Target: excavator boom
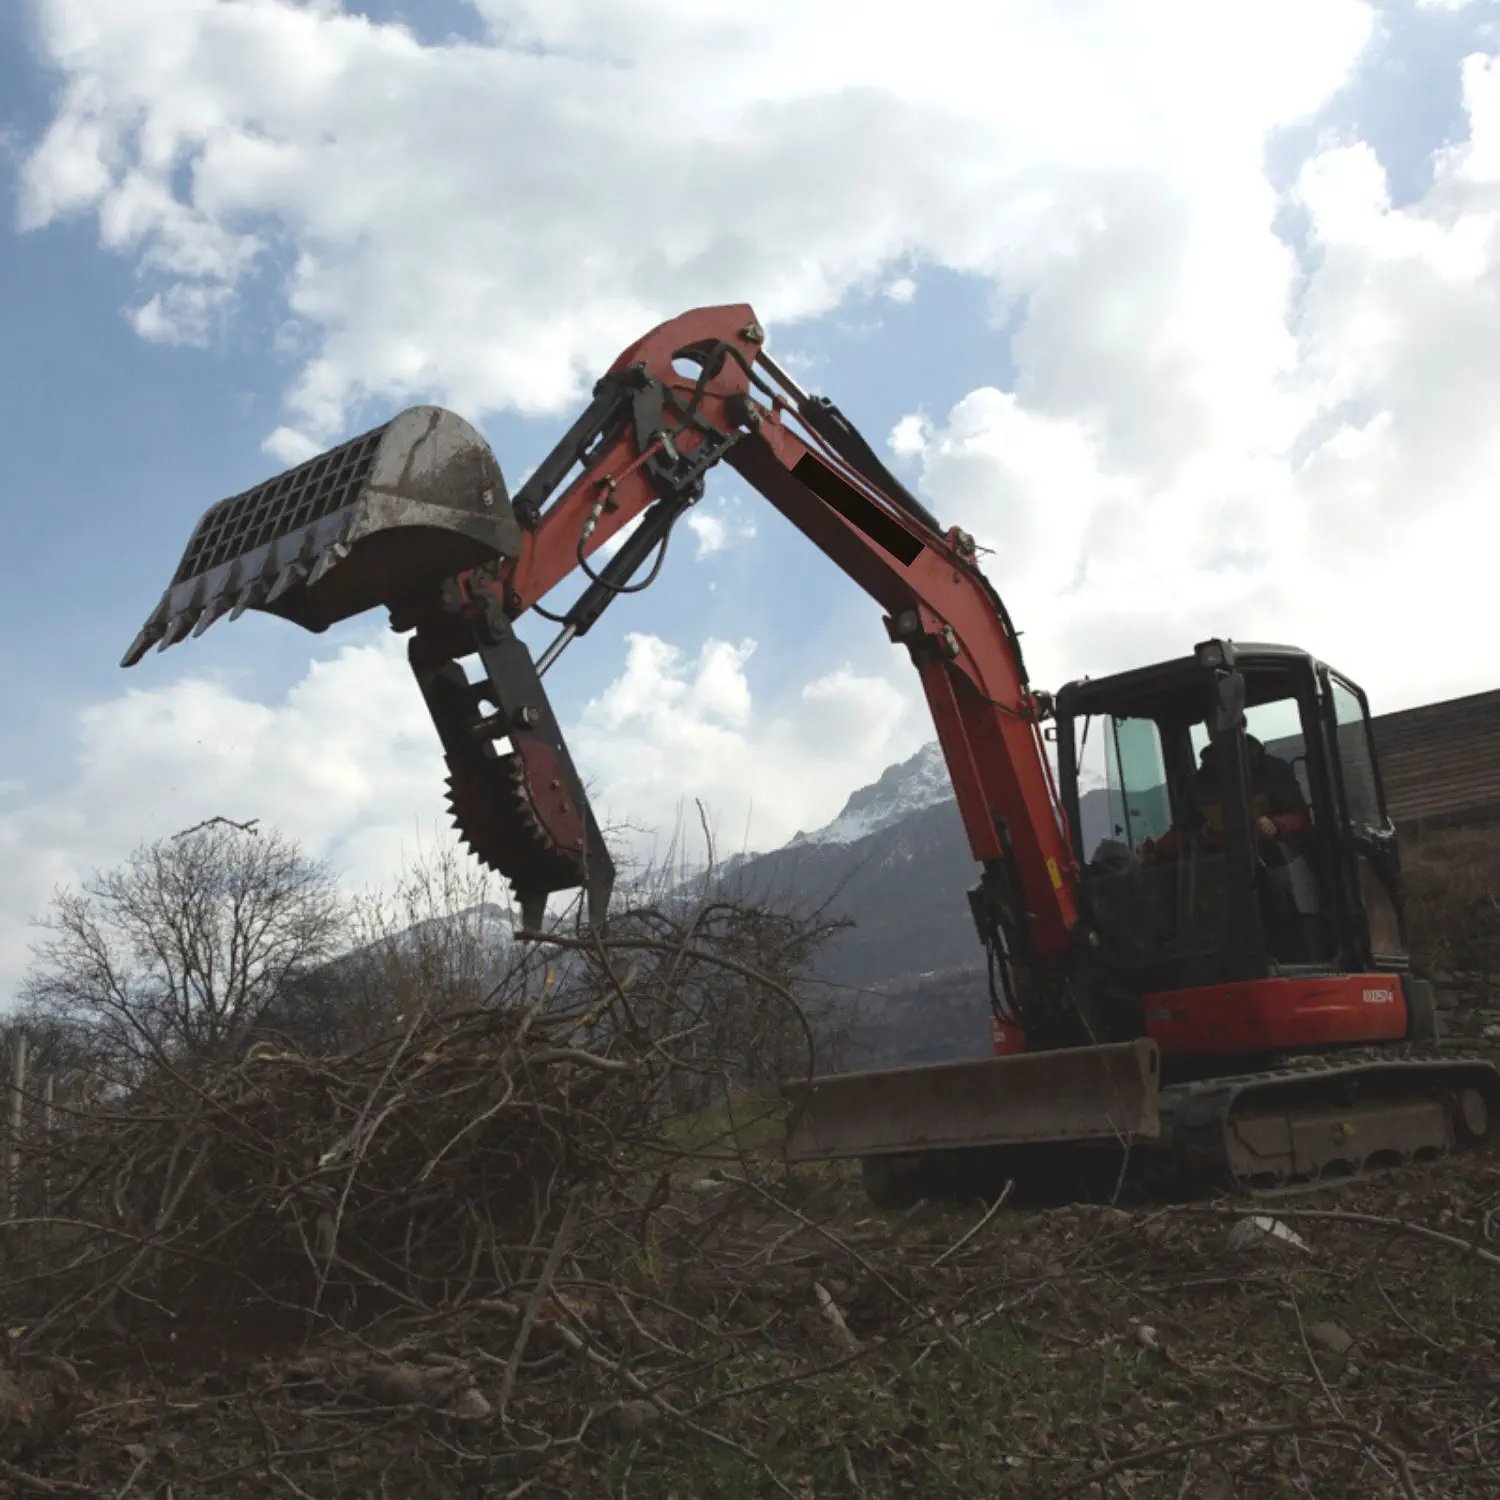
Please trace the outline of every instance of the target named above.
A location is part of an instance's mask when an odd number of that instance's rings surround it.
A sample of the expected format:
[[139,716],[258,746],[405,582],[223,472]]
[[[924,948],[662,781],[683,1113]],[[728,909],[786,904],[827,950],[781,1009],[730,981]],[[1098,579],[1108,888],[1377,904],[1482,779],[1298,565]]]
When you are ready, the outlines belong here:
[[[1073,861],[1039,731],[1043,704],[1030,690],[1016,633],[965,532],[942,527],[899,483],[832,403],[808,396],[765,354],[763,329],[748,304],[696,310],[663,324],[624,351],[597,384],[589,407],[512,498],[490,449],[466,421],[424,406],[205,512],[169,588],[125,657],[125,666],[245,609],[264,609],[314,630],[382,604],[396,628],[413,630],[411,660],[447,753],[454,820],[477,856],[512,880],[528,916],[539,918],[538,899],[576,885],[589,889],[596,914],[605,909],[613,871],[539,679],[615,598],[643,586],[631,581],[703,492],[708,470],[725,460],[884,608],[889,636],[907,647],[920,675],[972,851],[986,873],[975,898],[976,918],[1003,937],[1005,986],[1014,995],[1010,964],[1064,955],[1077,922]],[[533,608],[560,622],[560,636],[533,667],[512,623]],[[577,569],[590,585],[562,616],[540,602]],[[477,653],[487,678],[471,685],[458,662]],[[601,570],[589,561],[635,522]]]

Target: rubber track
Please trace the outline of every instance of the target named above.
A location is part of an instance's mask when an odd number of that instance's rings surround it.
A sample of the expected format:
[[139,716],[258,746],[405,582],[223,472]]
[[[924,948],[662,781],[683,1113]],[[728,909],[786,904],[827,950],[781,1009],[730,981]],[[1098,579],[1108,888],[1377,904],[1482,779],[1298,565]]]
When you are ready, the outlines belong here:
[[1428,1042],[1354,1049],[1331,1059],[1324,1055],[1291,1060],[1276,1068],[1167,1086],[1161,1092],[1163,1138],[1150,1151],[1171,1157],[1196,1180],[1255,1197],[1280,1197],[1377,1177],[1406,1163],[1396,1163],[1348,1175],[1286,1180],[1271,1186],[1239,1179],[1230,1163],[1226,1135],[1237,1108],[1286,1086],[1328,1083],[1382,1075],[1392,1081],[1410,1080],[1413,1100],[1428,1095],[1431,1086],[1455,1075],[1482,1074],[1493,1123],[1500,1119],[1500,1071],[1489,1059],[1472,1052],[1454,1053]]

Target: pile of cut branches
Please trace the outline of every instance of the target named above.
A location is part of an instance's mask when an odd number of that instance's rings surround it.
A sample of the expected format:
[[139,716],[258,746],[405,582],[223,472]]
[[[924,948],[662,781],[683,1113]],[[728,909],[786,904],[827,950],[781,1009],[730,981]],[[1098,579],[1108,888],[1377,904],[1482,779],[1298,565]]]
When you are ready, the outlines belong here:
[[[752,1046],[795,1018],[796,934],[756,915],[703,907],[688,916],[616,924],[607,942],[556,939],[513,967],[488,1006],[407,1016],[397,1033],[347,1057],[315,1058],[263,1037],[233,1059],[190,1066],[163,1058],[124,1095],[65,1122],[48,1163],[47,1194],[0,1228],[0,1483],[17,1493],[165,1500],[393,1496],[909,1496],[1440,1497],[1486,1496],[1500,1483],[1500,1172],[1484,1158],[1396,1176],[1323,1206],[1103,1204],[1033,1212],[1009,1199],[872,1214],[847,1168],[785,1168],[774,1105],[724,1085],[737,1063],[712,1037]],[[681,1077],[716,1086],[719,1103],[676,1113]]]

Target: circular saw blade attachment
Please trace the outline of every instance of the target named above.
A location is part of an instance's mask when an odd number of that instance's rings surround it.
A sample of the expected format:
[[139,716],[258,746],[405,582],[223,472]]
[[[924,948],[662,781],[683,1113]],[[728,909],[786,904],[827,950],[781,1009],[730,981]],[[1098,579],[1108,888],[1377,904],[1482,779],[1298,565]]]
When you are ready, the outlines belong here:
[[474,857],[509,881],[521,910],[524,929],[539,931],[549,895],[581,887],[589,892],[591,910],[597,885],[607,866],[607,881],[612,883],[613,867],[595,831],[594,848],[589,847],[593,818],[575,804],[553,747],[533,739],[519,740],[510,754],[484,753],[458,759],[449,755],[448,804],[456,830]]
[[[448,804],[457,831],[476,858],[511,882],[526,931],[540,931],[548,896],[580,887],[586,893],[590,924],[602,926],[613,886],[614,867],[529,652],[502,614],[467,619],[465,642],[454,633],[459,621],[450,618],[446,628],[416,631],[408,657],[444,747],[448,770]],[[486,677],[471,683],[458,657],[477,653]]]

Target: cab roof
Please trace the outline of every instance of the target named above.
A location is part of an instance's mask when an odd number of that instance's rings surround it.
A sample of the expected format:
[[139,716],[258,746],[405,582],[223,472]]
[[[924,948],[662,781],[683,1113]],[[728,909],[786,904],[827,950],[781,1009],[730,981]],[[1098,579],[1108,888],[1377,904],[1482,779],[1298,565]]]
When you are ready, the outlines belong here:
[[1287,695],[1289,677],[1307,680],[1324,664],[1303,649],[1290,645],[1213,640],[1202,643],[1189,655],[1103,677],[1082,679],[1066,684],[1056,695],[1058,713],[1068,716],[1124,710],[1151,717],[1189,705],[1196,690],[1207,686],[1209,674],[1223,664],[1232,664],[1247,673],[1247,707]]

